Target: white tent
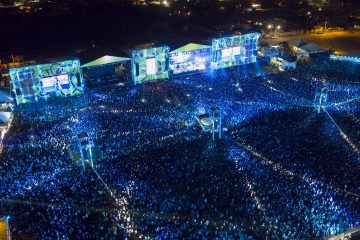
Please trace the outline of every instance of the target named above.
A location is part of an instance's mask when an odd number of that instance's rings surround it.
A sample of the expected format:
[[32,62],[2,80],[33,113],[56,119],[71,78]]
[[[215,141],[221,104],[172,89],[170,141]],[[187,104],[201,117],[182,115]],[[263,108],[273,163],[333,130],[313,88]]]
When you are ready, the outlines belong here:
[[317,53],[326,51],[327,50],[323,49],[318,45],[314,43],[309,43],[307,44],[300,47],[300,48],[305,51],[309,53]]
[[9,120],[11,116],[11,112],[0,112],[0,128],[6,128],[8,125]]
[[1,90],[0,91],[0,103],[11,103],[12,101],[12,97],[11,99],[9,91]]

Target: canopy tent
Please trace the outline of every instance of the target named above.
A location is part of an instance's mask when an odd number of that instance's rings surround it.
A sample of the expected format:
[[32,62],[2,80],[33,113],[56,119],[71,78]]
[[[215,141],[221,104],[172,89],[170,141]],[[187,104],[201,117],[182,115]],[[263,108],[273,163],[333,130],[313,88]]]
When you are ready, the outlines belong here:
[[92,67],[104,65],[108,64],[117,63],[128,61],[132,60],[130,58],[120,57],[106,55],[102,57],[85,64],[81,66],[83,68],[88,67]]
[[199,44],[192,43],[188,43],[190,44],[187,44],[181,47],[170,52],[171,53],[187,52],[192,51],[206,49],[211,48],[211,46]]
[[11,116],[11,112],[0,112],[0,129],[2,129],[8,125],[9,120]]
[[0,104],[5,103],[11,103],[13,100],[10,95],[9,91],[1,90],[0,91]]
[[298,48],[308,44],[307,42],[306,42],[302,39],[296,39],[291,41],[290,40],[289,45],[291,45],[297,47],[298,47]]

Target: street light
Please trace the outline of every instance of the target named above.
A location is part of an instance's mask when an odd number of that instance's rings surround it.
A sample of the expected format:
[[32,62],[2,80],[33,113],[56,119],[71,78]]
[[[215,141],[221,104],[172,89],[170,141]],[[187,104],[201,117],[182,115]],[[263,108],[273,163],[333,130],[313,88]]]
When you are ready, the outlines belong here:
[[279,24],[277,27],[278,30],[282,28],[281,27]]
[[169,3],[167,0],[164,0],[163,3],[163,4],[165,7],[169,7],[170,4]]
[[272,25],[270,23],[268,26],[268,29],[272,29]]

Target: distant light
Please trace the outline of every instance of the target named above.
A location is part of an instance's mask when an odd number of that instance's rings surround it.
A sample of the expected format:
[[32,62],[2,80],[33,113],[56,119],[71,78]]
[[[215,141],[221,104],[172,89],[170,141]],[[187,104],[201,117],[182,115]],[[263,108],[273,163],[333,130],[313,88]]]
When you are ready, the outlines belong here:
[[279,25],[278,24],[277,29],[281,29],[281,26]]
[[164,6],[169,7],[169,2],[166,0],[164,0],[163,3]]
[[268,29],[271,29],[272,27],[272,25],[270,23],[268,26]]

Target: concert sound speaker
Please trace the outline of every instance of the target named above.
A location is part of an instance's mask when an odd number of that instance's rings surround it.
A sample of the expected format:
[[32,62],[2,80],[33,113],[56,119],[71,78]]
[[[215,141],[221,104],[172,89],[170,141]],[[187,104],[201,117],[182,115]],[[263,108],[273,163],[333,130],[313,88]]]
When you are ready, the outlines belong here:
[[18,104],[16,98],[15,91],[12,91],[11,93],[11,97],[13,101],[13,103],[16,105],[14,106],[18,106]]
[[135,66],[135,76],[139,76],[139,63],[136,63]]
[[81,87],[82,84],[80,80],[81,78],[79,73],[77,73],[76,76],[77,80],[78,79],[77,83],[77,87]]
[[165,62],[165,71],[168,71],[169,67],[169,59],[170,58],[166,57]]

